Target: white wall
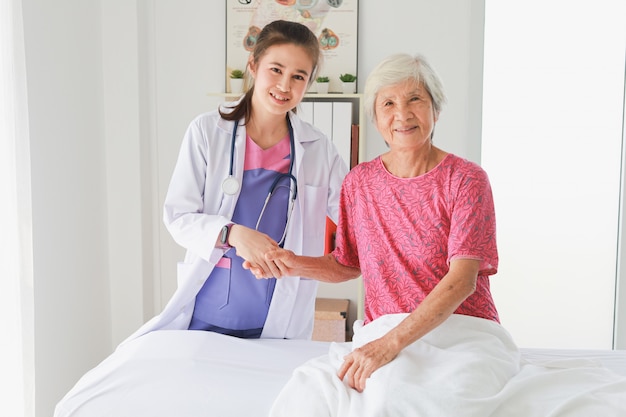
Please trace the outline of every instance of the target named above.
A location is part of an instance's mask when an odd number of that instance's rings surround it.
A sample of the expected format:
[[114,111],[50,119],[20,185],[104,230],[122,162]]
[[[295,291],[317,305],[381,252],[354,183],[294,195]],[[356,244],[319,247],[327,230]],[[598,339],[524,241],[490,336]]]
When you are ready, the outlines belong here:
[[[482,90],[484,0],[461,1],[457,0],[431,1],[427,0],[360,1],[358,64],[358,90],[362,92],[367,75],[384,57],[396,52],[417,53],[424,54],[442,78],[449,102],[444,108],[436,128],[434,142],[448,152],[452,152],[476,162],[480,161]],[[370,159],[388,150],[373,126],[369,125],[367,131],[366,156]]]
[[[55,403],[67,392],[79,377],[110,353],[115,345],[162,307],[175,285],[174,265],[183,255],[161,226],[161,205],[186,124],[198,113],[215,108],[219,99],[206,93],[223,90],[225,47],[224,1],[195,0],[56,0],[23,0],[30,117],[32,169],[35,313],[36,400],[37,416],[50,416]],[[480,154],[480,122],[483,1],[449,0],[434,2],[423,0],[398,0],[383,2],[360,2],[359,90],[369,71],[383,56],[396,51],[421,52],[428,56],[443,78],[451,101],[441,116],[436,139],[442,148],[477,161]],[[366,156],[369,160],[386,149],[372,127],[367,127]],[[390,21],[395,22],[382,30],[370,30]],[[341,286],[335,295],[341,297]]]
[[144,10],[136,3],[125,0],[108,0],[102,2],[102,46],[104,142],[105,149],[107,205],[109,285],[110,291],[112,344],[117,345],[153,313],[152,281],[150,277],[152,269],[152,254],[151,177],[151,152],[148,122],[143,116],[141,106],[145,104],[145,77],[139,72],[145,69],[145,55],[139,54],[144,28],[138,14]]

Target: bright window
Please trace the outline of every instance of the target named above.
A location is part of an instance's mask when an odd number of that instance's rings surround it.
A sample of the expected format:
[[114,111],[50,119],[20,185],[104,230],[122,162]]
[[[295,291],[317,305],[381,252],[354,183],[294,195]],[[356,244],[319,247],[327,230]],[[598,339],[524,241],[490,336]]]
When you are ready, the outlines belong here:
[[509,329],[521,347],[587,348],[611,348],[613,341],[614,308],[620,189],[626,36],[626,2],[619,0],[580,1],[532,0],[524,1],[486,0],[482,164],[491,178],[496,206],[500,268],[492,280],[493,292],[505,327]]

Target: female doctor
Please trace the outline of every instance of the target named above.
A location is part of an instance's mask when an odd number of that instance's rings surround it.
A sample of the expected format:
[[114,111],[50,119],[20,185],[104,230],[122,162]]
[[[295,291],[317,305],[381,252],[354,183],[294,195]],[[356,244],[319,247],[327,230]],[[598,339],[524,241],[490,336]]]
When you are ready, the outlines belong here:
[[317,73],[321,57],[318,40],[306,26],[294,22],[274,21],[264,27],[248,60],[248,71],[252,85],[241,99],[232,106],[198,116],[190,125],[184,137],[164,205],[164,223],[176,242],[187,249],[184,262],[179,265],[177,290],[163,311],[132,335],[129,339],[156,329],[183,329],[212,331],[244,338],[311,338],[317,281],[294,277],[278,280],[257,280],[247,267],[254,266],[270,272],[264,256],[267,251],[280,246],[304,255],[318,256],[323,254],[326,215],[336,222],[341,184],[348,170],[332,143],[317,129],[299,118],[294,111]]

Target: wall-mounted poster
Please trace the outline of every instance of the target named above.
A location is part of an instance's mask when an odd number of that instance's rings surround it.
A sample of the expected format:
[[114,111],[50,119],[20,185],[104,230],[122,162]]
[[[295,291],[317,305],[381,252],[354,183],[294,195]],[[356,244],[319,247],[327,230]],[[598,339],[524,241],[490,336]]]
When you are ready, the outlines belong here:
[[234,69],[244,70],[250,53],[262,28],[269,22],[280,19],[298,22],[308,26],[318,38],[324,55],[324,62],[318,75],[330,77],[329,92],[341,92],[341,83],[338,76],[346,73],[357,75],[357,52],[358,0],[226,0],[226,68],[227,76]]

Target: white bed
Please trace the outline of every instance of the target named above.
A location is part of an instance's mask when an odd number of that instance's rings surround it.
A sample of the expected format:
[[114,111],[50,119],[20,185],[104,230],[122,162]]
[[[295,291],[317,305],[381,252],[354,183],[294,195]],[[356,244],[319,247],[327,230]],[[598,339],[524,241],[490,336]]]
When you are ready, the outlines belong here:
[[[83,376],[56,407],[55,417],[151,416],[178,417],[214,416],[227,417],[280,415],[302,416],[341,415],[396,415],[377,411],[376,402],[391,402],[405,410],[402,415],[418,415],[427,397],[431,400],[441,394],[449,405],[458,400],[444,383],[437,392],[428,392],[428,385],[413,388],[403,382],[408,370],[405,360],[415,363],[415,359],[401,357],[372,376],[364,393],[358,394],[333,377],[333,361],[351,349],[352,343],[334,343],[294,340],[244,340],[207,332],[166,330],[149,333],[124,345],[96,367]],[[499,330],[481,319],[453,316],[431,338],[421,342],[422,363],[417,365],[421,375],[430,363],[437,372],[449,372],[461,381],[473,381],[481,388],[500,371],[484,363],[505,363],[511,374],[497,376],[509,380],[501,393],[489,397],[491,414],[478,414],[469,411],[476,403],[485,404],[485,398],[465,398],[460,403],[468,413],[458,412],[455,416],[514,416],[517,409],[520,416],[626,416],[626,351],[531,349],[519,349],[510,345],[502,349],[498,347]],[[395,324],[396,317],[378,328],[366,326],[355,335],[355,344],[363,343]],[[485,343],[499,358],[479,358],[482,354],[467,356],[467,350]],[[389,375],[401,388],[388,393]],[[465,354],[457,369],[452,355]],[[490,334],[482,341],[484,328]],[[354,403],[346,406],[345,397]],[[542,405],[530,407],[529,402]],[[415,373],[407,375],[414,380]],[[470,400],[471,408],[464,404]]]

